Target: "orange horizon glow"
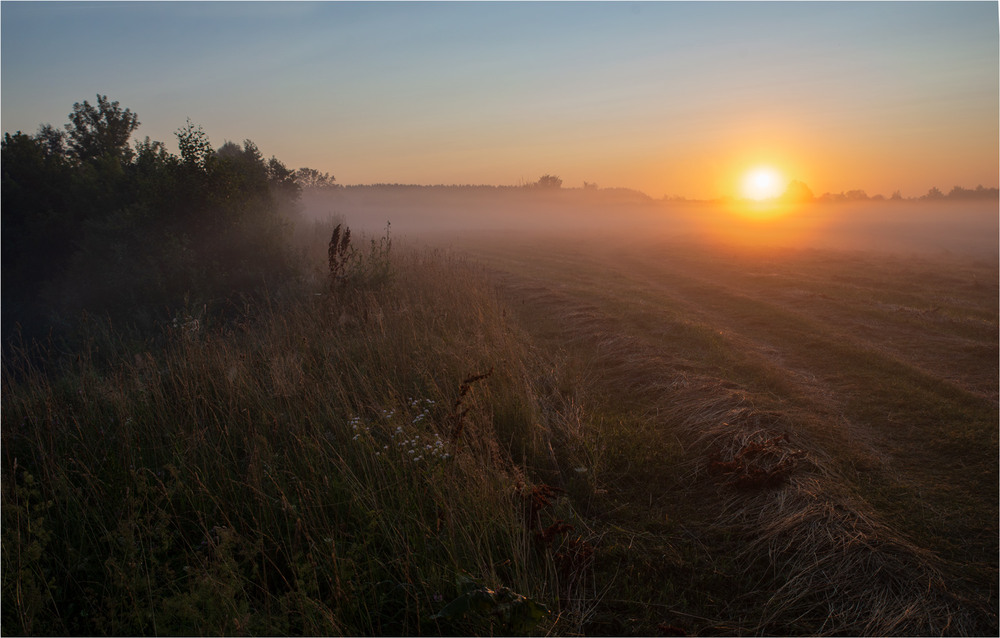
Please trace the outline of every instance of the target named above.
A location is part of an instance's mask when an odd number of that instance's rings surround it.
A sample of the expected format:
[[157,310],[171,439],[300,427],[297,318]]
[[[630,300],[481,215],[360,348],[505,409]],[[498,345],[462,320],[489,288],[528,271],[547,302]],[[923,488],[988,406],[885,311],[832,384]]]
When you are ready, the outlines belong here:
[[[919,197],[932,189],[996,187],[1000,166],[1000,83],[996,3],[732,3],[723,8],[717,3],[149,3],[114,5],[17,2],[4,4],[3,120],[5,132],[33,131],[46,122],[60,129],[72,104],[99,90],[139,115],[138,135],[173,146],[175,132],[188,117],[205,131],[215,148],[227,140],[252,140],[265,156],[274,156],[291,169],[306,167],[334,175],[338,184],[517,185],[550,173],[561,178],[566,189],[584,184],[639,190],[647,195],[705,201],[732,198],[762,200],[795,179],[817,195],[858,190],[873,195]],[[767,166],[781,177],[761,177],[749,192],[743,182],[749,170]],[[130,50],[129,65],[93,65],[93,59],[112,59]],[[205,91],[226,77],[226,91]]]

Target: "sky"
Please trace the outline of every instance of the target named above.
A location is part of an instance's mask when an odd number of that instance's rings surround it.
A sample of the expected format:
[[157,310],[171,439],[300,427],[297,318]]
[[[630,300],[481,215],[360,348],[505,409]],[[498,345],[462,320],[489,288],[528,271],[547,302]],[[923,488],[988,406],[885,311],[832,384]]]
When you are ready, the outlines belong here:
[[175,132],[189,120],[202,127],[214,145],[247,139],[291,168],[309,167],[333,174],[339,183],[519,184],[554,173],[570,188],[590,181],[601,186],[635,188],[650,195],[706,199],[739,195],[739,183],[753,167],[769,166],[785,179],[805,182],[816,194],[861,189],[873,194],[919,196],[932,187],[998,185],[1000,141],[1000,47],[997,2],[620,2],[326,3],[265,2],[1,2],[0,7],[0,122],[4,132],[35,132],[41,124],[65,125],[74,103],[104,95],[139,114],[138,134],[176,146]]

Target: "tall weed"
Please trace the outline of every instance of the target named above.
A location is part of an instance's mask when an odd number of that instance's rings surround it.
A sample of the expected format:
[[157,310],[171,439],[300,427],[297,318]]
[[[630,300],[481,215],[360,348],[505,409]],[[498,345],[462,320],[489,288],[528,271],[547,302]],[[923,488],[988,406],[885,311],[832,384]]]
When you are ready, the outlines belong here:
[[[539,546],[524,516],[525,493],[551,463],[545,412],[540,403],[535,370],[543,369],[476,269],[441,252],[392,252],[388,233],[354,261],[344,286],[292,303],[263,308],[235,323],[200,321],[196,333],[181,320],[165,348],[148,350],[121,343],[98,361],[81,355],[46,373],[24,366],[9,349],[3,362],[3,506],[3,632],[23,634],[308,634],[523,633],[551,628],[560,593],[557,546]],[[441,612],[471,591],[502,593],[495,606],[461,614]],[[468,379],[490,368],[495,373],[474,383]],[[560,516],[573,518],[572,508],[563,500]]]

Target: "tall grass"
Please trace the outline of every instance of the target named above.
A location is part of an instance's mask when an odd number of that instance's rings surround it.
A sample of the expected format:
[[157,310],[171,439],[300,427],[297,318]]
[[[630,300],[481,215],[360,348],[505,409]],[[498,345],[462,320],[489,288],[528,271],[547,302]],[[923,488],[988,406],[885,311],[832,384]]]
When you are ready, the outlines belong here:
[[[304,233],[316,268],[303,289],[221,320],[209,308],[165,326],[165,348],[122,339],[104,324],[88,325],[84,347],[39,370],[36,357],[5,349],[2,390],[3,568],[2,631],[14,634],[680,634],[994,634],[996,593],[980,588],[991,565],[973,565],[966,584],[961,567],[906,533],[855,479],[854,463],[891,479],[896,471],[872,431],[795,403],[797,387],[769,357],[759,361],[720,336],[711,320],[690,318],[719,300],[699,297],[674,309],[649,282],[596,275],[607,264],[566,261],[534,277],[487,270],[440,250],[401,250],[388,239],[335,237],[333,220]],[[870,377],[868,360],[846,358],[841,373]],[[513,254],[519,268],[541,267],[541,256]]]
[[163,350],[139,351],[104,343],[100,363],[84,351],[57,372],[40,373],[9,347],[4,353],[2,410],[3,476],[3,633],[14,634],[458,634],[544,631],[575,620],[565,601],[579,598],[589,563],[578,555],[586,543],[554,520],[574,520],[568,500],[541,484],[560,474],[549,449],[560,407],[545,403],[541,376],[555,374],[527,345],[477,270],[442,253],[396,251],[391,276],[331,292],[320,287],[305,300],[255,310],[239,322],[213,325],[211,318],[177,327]]

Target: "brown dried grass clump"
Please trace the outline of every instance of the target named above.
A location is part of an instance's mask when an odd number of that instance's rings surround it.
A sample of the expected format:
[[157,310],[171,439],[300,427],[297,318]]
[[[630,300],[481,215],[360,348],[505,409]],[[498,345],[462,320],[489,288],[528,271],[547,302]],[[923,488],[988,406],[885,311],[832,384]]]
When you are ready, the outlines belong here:
[[714,453],[709,456],[709,473],[713,475],[722,475],[727,477],[731,485],[741,490],[776,488],[786,483],[796,464],[796,457],[802,455],[801,451],[786,451],[789,440],[787,432],[764,440],[752,440],[743,445],[731,460],[723,460],[720,454]]
[[871,507],[839,488],[849,482],[838,476],[801,435],[803,448],[792,447],[788,431],[795,428],[781,413],[756,410],[747,394],[707,383],[686,391],[674,407],[683,431],[701,453],[690,474],[692,481],[710,480],[716,484],[720,501],[714,524],[744,537],[735,563],[741,566],[740,581],[748,584],[739,600],[731,600],[731,610],[755,609],[754,614],[734,620],[748,633],[806,633],[814,635],[974,635],[988,633],[996,621],[996,614],[950,590],[944,561],[906,539],[875,517]]
[[559,519],[543,530],[534,532],[534,537],[540,546],[550,546],[561,536],[573,531],[574,526],[565,522],[561,519]]
[[542,527],[538,514],[551,504],[553,498],[560,493],[565,493],[565,490],[545,484],[533,485],[528,491],[522,485],[520,491],[526,506],[526,517],[525,519],[527,528]]

